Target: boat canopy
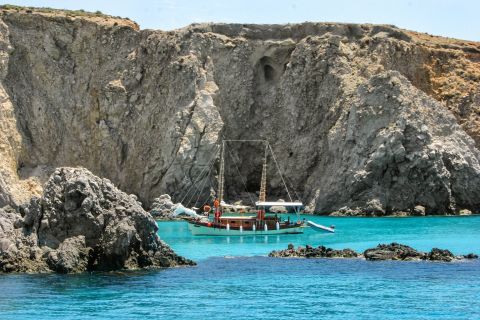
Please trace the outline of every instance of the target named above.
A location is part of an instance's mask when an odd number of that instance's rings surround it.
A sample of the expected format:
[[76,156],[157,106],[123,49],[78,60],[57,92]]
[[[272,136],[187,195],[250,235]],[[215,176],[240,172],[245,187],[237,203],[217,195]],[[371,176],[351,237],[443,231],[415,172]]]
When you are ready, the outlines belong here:
[[252,206],[243,205],[229,204],[228,204],[223,201],[222,200],[221,207],[226,208],[241,209],[248,209]]
[[258,201],[254,204],[258,207],[268,207],[275,206],[294,207],[302,207],[304,203],[300,202],[264,202]]

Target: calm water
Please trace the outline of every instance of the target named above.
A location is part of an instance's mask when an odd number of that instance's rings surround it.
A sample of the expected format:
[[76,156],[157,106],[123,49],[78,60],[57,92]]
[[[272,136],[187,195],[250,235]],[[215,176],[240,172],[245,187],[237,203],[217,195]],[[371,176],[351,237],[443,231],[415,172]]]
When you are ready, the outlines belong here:
[[450,249],[456,253],[480,252],[480,216],[470,217],[383,218],[331,218],[317,217],[311,219],[323,224],[336,226],[338,232],[333,235],[316,233],[311,230],[302,235],[247,237],[191,237],[184,222],[159,222],[161,237],[182,255],[198,260],[198,267],[154,271],[72,275],[0,275],[0,319],[75,319],[98,318],[125,319],[139,318],[192,319],[256,318],[261,319],[380,319],[480,319],[480,261],[452,263],[405,262],[369,262],[361,260],[329,260],[275,259],[264,256],[271,250],[285,248],[288,243],[322,245],[338,248],[350,247],[359,251],[383,242],[398,241],[426,251],[435,246]]

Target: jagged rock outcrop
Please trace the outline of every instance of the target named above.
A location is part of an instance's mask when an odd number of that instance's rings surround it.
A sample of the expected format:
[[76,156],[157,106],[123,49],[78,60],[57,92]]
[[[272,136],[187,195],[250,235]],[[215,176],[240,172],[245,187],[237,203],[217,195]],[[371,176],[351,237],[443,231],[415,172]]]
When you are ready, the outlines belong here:
[[[388,26],[321,23],[284,25],[198,24],[174,31],[139,30],[131,23],[105,17],[80,15],[60,11],[46,12],[5,9],[1,11],[0,39],[1,53],[0,93],[2,106],[0,117],[0,160],[5,165],[0,173],[0,203],[17,206],[34,194],[40,194],[42,184],[55,167],[80,165],[110,179],[123,190],[136,194],[149,208],[157,194],[170,193],[175,201],[182,199],[195,181],[204,194],[184,205],[201,205],[210,195],[210,188],[216,185],[218,142],[222,139],[269,139],[295,197],[305,202],[310,210],[320,213],[384,215],[398,212],[402,214],[421,214],[416,208],[423,207],[426,215],[480,211],[480,122],[478,117],[480,105],[480,44],[425,35]],[[229,143],[230,150],[227,154],[226,197],[231,201],[246,190],[252,194],[259,189],[262,146]],[[285,198],[283,185],[273,166],[268,173],[268,189],[271,199]],[[240,180],[235,163],[244,179]]]
[[158,219],[172,219],[175,208],[175,204],[172,201],[170,195],[166,194],[164,194],[154,199],[151,207],[149,212],[150,212],[152,216]]
[[35,198],[27,205],[21,206],[18,211],[0,209],[0,272],[49,272],[70,273],[88,271],[101,271],[158,267],[168,267],[193,264],[193,262],[175,254],[156,234],[157,226],[151,215],[144,211],[134,196],[126,194],[117,189],[108,179],[102,179],[95,176],[87,170],[80,168],[58,168],[53,174],[45,186],[42,199]]
[[448,250],[433,248],[429,253],[421,252],[403,244],[393,243],[388,244],[380,244],[376,247],[365,250],[362,255],[349,248],[338,250],[321,246],[315,248],[308,245],[295,249],[294,244],[289,244],[287,249],[283,250],[273,251],[269,253],[269,257],[292,258],[364,258],[371,261],[386,260],[416,261],[421,260],[446,262],[450,262],[463,259],[478,259],[477,255],[472,253],[460,256],[456,256]]

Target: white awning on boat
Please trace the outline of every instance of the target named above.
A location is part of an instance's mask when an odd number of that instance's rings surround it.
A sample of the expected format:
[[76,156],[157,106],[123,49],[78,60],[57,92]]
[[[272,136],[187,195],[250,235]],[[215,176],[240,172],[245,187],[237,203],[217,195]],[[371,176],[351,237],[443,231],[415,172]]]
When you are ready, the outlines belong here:
[[265,207],[275,206],[294,207],[299,207],[303,206],[303,203],[301,202],[256,202],[255,204],[256,206]]
[[250,206],[244,205],[227,204],[226,203],[222,201],[221,206],[221,207],[226,208],[242,209],[246,209],[250,208]]

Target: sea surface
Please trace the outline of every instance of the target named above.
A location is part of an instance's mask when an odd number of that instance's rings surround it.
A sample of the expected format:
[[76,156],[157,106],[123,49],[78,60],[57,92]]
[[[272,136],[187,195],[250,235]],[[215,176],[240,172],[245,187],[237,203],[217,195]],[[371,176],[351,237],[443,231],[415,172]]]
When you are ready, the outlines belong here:
[[357,218],[305,217],[325,225],[335,225],[337,232],[333,234],[318,233],[310,229],[300,235],[225,237],[191,236],[185,222],[159,222],[159,235],[179,253],[198,262],[197,266],[152,271],[103,273],[72,275],[0,275],[0,319],[238,319],[480,319],[480,264],[478,260],[449,263],[427,262],[371,262],[358,259],[288,259],[270,258],[266,256],[271,250],[284,249],[290,243],[296,245],[324,245],[334,248],[351,248],[359,251],[384,243],[396,241],[426,251],[434,247],[446,248],[457,254],[480,253],[480,216],[461,217]]

